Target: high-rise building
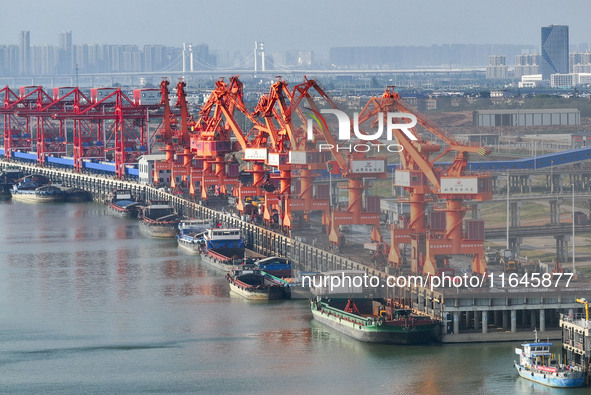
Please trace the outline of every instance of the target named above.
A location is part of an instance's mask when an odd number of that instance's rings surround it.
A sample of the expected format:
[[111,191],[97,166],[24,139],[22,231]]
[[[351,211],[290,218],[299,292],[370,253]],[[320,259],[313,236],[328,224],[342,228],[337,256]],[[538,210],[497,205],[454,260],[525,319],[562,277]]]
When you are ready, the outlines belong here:
[[313,51],[305,50],[299,50],[297,54],[297,63],[299,67],[311,67],[313,63]]
[[193,46],[194,60],[194,66],[195,70],[206,70],[215,68],[217,64],[217,59],[216,55],[210,52],[208,44],[199,44]]
[[31,58],[30,35],[30,31],[21,31],[19,38],[19,75],[26,75],[30,74],[31,70],[30,63]]
[[125,71],[138,72],[142,70],[142,54],[136,46],[126,46],[124,51],[122,55],[123,55],[122,59],[123,63],[122,66],[122,70]]
[[591,52],[576,52],[574,53],[570,53],[569,58],[569,65],[571,73],[591,73]]
[[0,49],[3,53],[3,63],[0,67],[3,75],[8,75],[13,76],[19,74],[19,57],[20,47],[17,45],[8,45],[6,46],[0,46]]
[[502,79],[507,77],[506,57],[502,55],[490,55],[489,58],[489,64],[486,68],[486,79]]
[[515,56],[514,78],[520,78],[525,75],[534,75],[539,74],[540,54],[524,54]]
[[165,47],[162,45],[145,45],[143,50],[144,58],[144,71],[150,72],[159,71],[163,69],[164,65]]
[[58,73],[66,74],[70,74],[74,69],[75,59],[72,41],[72,31],[61,31],[58,36],[59,45],[58,50],[59,50],[58,69]]
[[72,43],[72,32],[70,31],[63,31],[58,34],[59,41],[59,48],[63,50],[70,51],[71,51],[73,46]]
[[569,41],[568,26],[562,25],[553,25],[541,28],[541,59],[540,70],[545,80],[549,80],[551,74],[565,74],[569,73]]
[[44,44],[46,45],[32,46],[31,49],[30,68],[29,72],[33,75],[52,75],[56,74],[56,69],[57,61],[56,59],[57,51],[55,47],[50,45]]

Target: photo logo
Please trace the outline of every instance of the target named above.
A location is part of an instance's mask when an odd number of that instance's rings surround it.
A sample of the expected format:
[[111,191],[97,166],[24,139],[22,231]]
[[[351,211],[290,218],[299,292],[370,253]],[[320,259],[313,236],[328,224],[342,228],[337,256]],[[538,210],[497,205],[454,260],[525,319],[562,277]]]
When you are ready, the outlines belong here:
[[[352,136],[351,129],[351,121],[348,115],[344,111],[333,109],[322,109],[319,111],[307,108],[311,112],[310,116],[312,119],[307,119],[307,141],[314,141],[314,121],[322,131],[328,131],[328,126],[323,114],[331,114],[337,117],[338,125],[338,139],[342,141],[350,140]],[[413,114],[401,112],[388,112],[386,115],[386,139],[389,141],[394,141],[393,132],[397,130],[401,131],[409,140],[416,141],[417,137],[408,129],[415,127],[417,123],[417,119]],[[354,136],[363,141],[373,141],[382,138],[384,133],[384,113],[378,113],[378,127],[376,132],[372,134],[365,134],[360,132],[359,125],[359,112],[353,113],[353,132]],[[353,151],[358,152],[367,152],[372,148],[367,144],[358,144],[346,147],[335,147],[330,144],[319,144],[319,151],[332,149]],[[385,148],[391,152],[401,152],[404,148],[398,144],[388,144]],[[399,119],[410,119],[409,123],[398,123]],[[385,145],[381,144],[376,146],[379,152],[379,147]]]
[[[332,114],[337,117],[339,128],[338,140],[349,140],[351,137],[350,118],[344,111],[333,109],[321,109],[320,112],[311,109],[307,109],[313,113],[309,115],[314,119],[307,119],[307,140],[313,140],[313,120],[317,123],[321,130],[328,129],[326,121],[321,114]],[[400,112],[388,112],[386,117],[387,119],[386,136],[387,140],[393,140],[393,130],[401,130],[410,140],[416,141],[417,138],[409,129],[417,125],[417,119],[413,114]],[[353,129],[355,136],[360,139],[367,141],[376,140],[382,137],[384,128],[384,118],[383,113],[378,113],[378,129],[374,135],[362,134],[359,129],[359,115],[357,111],[354,114]],[[395,123],[393,119],[400,119],[402,118],[411,119],[410,123]]]

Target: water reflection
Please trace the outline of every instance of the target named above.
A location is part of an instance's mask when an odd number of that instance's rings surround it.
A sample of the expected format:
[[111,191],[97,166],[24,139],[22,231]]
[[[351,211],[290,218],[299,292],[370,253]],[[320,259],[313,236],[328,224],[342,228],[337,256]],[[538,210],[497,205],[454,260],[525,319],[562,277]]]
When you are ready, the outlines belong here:
[[[202,263],[198,257],[180,252],[174,240],[154,240],[139,235],[137,221],[108,216],[100,204],[27,205],[2,203],[0,207],[0,237],[4,242],[0,244],[0,341],[2,372],[0,393],[58,393],[231,392],[456,394],[563,393],[518,379],[512,365],[514,344],[505,344],[411,347],[364,344],[313,321],[307,301],[303,300],[254,303],[231,294],[223,273]],[[567,392],[573,394],[586,393],[585,389]]]

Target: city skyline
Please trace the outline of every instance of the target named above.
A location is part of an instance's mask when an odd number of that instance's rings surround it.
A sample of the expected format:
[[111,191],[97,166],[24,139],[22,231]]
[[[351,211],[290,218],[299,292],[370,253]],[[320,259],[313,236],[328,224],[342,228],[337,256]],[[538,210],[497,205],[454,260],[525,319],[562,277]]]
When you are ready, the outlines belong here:
[[[392,2],[380,0],[362,4],[329,0],[320,3],[307,0],[282,4],[266,0],[243,3],[219,2],[215,4],[183,0],[169,3],[170,12],[162,11],[162,5],[152,0],[120,2],[109,0],[97,3],[62,0],[59,5],[35,0],[25,3],[3,1],[3,14],[14,16],[5,20],[0,28],[3,44],[18,44],[18,31],[31,31],[31,45],[56,44],[57,34],[63,30],[74,32],[73,44],[105,43],[137,45],[154,44],[180,47],[183,42],[206,43],[213,49],[249,51],[256,41],[264,41],[267,51],[309,49],[325,55],[331,47],[350,46],[394,46],[444,44],[502,44],[539,45],[539,27],[553,24],[570,25],[571,42],[575,45],[591,41],[586,16],[591,9],[591,4],[584,1],[569,2],[567,7],[557,7],[553,1],[524,1],[516,3],[506,0],[490,3],[459,0],[454,2],[404,1]],[[47,15],[59,15],[59,26],[47,18]],[[361,30],[354,26],[365,26]]]
[[[31,45],[31,31],[20,31],[18,45],[0,45],[0,73],[7,76],[44,75],[60,75],[76,73],[117,72],[152,72],[180,70],[189,72],[203,70],[257,69],[255,58],[252,52],[218,50],[206,44],[184,43],[180,46],[117,44],[73,44],[73,31],[60,31],[57,36],[58,44]],[[537,69],[524,69],[532,62],[538,65],[539,49],[532,45],[480,44],[463,44],[419,46],[392,46],[330,47],[328,59],[316,55],[312,50],[263,52],[263,43],[258,41],[259,70],[338,69],[370,69],[374,70],[455,67],[483,67],[489,59],[496,58],[503,59],[502,63],[487,65],[487,78],[506,78],[507,66],[512,66],[515,58],[515,78],[525,74],[535,74]],[[587,66],[588,45],[571,46],[572,65]],[[541,33],[544,51],[554,47],[562,49],[566,58],[562,73],[568,72],[568,40],[551,46]],[[568,26],[542,27],[542,32],[552,29],[564,28],[568,37]],[[492,74],[489,73],[491,65],[500,69]]]

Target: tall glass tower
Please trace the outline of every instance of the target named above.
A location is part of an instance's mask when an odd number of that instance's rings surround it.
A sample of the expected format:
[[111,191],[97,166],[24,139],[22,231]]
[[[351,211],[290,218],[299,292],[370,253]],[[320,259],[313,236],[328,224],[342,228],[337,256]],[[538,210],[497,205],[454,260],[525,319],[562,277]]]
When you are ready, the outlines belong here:
[[541,60],[540,69],[544,80],[550,80],[550,75],[555,73],[565,74],[569,73],[569,37],[568,26],[562,25],[552,25],[550,26],[541,28]]

